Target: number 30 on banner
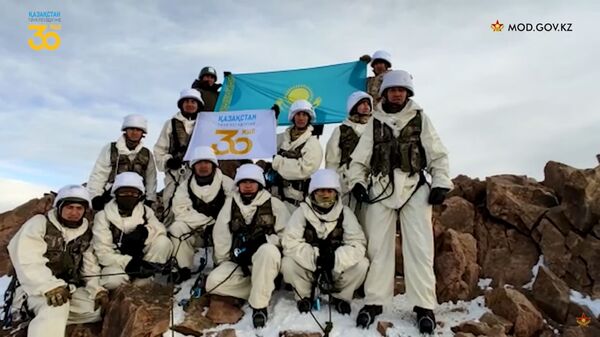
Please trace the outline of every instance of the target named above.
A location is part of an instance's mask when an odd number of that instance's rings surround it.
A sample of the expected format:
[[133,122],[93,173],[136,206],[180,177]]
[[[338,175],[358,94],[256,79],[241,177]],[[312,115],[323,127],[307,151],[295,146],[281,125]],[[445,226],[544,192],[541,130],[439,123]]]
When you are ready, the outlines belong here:
[[[217,144],[212,144],[211,146],[215,152],[216,156],[229,154],[238,155],[243,155],[249,153],[252,149],[252,141],[247,137],[241,137],[233,138],[238,134],[240,130],[224,130],[220,129],[215,131],[215,135],[221,135],[221,138]],[[221,149],[219,146],[220,143],[225,143],[226,145],[225,149]],[[240,149],[237,144],[243,144],[243,147]]]

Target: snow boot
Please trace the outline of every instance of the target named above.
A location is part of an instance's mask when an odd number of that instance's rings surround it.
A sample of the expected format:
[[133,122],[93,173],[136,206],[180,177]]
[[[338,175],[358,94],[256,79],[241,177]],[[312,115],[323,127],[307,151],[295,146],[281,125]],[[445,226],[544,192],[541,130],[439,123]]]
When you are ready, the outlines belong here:
[[263,328],[266,324],[268,317],[267,308],[257,309],[253,309],[252,319],[254,327],[255,328]]
[[311,310],[312,304],[312,300],[309,298],[305,297],[298,301],[297,302],[297,307],[300,313],[307,313]]
[[374,321],[376,316],[382,313],[382,305],[365,305],[359,312],[357,316],[357,327],[368,328]]
[[330,305],[332,305],[340,314],[345,315],[349,315],[351,312],[351,307],[349,303],[344,300],[333,297],[332,297]]
[[415,306],[413,310],[417,315],[417,325],[421,334],[433,334],[436,324],[435,316],[432,310],[428,309],[420,308],[422,307]]

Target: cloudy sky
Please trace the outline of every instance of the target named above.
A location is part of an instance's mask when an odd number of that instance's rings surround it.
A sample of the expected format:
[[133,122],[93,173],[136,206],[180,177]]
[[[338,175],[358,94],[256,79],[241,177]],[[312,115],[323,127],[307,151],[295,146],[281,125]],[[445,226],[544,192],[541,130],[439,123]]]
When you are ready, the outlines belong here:
[[[600,5],[597,1],[547,1],[525,4],[521,1],[448,1],[424,4],[413,1],[273,1],[43,1],[3,1],[0,38],[0,212],[64,184],[85,182],[102,146],[118,137],[123,115],[141,113],[149,119],[150,132],[145,141],[152,148],[164,121],[174,114],[179,91],[189,85],[204,65],[239,73],[310,67],[356,60],[360,55],[384,48],[393,55],[393,68],[409,70],[415,77],[416,99],[430,116],[450,152],[452,175],[465,174],[476,178],[502,173],[524,174],[543,180],[543,167],[548,160],[557,160],[576,167],[594,167],[600,148],[600,85],[600,41],[597,27]],[[34,51],[26,44],[33,32],[27,29],[29,10],[60,10],[62,22],[61,45],[56,51]],[[507,32],[509,23],[571,23],[572,32]],[[493,33],[489,25],[497,20],[505,24],[504,31]]]

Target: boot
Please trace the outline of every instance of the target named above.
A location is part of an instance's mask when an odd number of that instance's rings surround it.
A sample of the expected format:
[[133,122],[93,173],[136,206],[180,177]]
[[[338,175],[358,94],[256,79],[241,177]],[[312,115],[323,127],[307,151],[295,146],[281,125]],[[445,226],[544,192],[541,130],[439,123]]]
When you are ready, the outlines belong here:
[[177,284],[181,284],[181,283],[190,279],[192,274],[190,269],[186,267],[183,267],[173,272],[172,278],[173,283]]
[[365,305],[359,312],[357,316],[357,327],[368,328],[374,321],[376,316],[382,313],[382,305]]
[[254,328],[261,328],[265,326],[268,319],[268,317],[267,308],[257,309],[253,308],[253,312],[252,317]]
[[417,325],[419,329],[420,333],[427,334],[433,334],[436,324],[435,316],[432,310],[428,309],[420,308],[422,307],[415,306],[413,311],[417,313]]
[[332,297],[331,303],[330,303],[340,314],[345,315],[349,315],[351,312],[351,308],[350,303],[346,302],[345,300]]

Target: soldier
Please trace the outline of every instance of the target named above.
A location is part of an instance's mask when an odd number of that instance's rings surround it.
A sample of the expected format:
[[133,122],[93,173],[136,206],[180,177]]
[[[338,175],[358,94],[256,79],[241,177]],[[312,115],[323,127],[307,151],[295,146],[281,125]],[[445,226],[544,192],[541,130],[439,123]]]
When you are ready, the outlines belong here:
[[91,245],[92,233],[87,220],[83,216],[90,207],[90,198],[87,190],[79,185],[68,185],[59,190],[54,202],[54,207],[46,215],[35,215],[24,224],[11,240],[8,246],[8,251],[20,285],[15,292],[15,300],[26,298],[26,305],[35,315],[28,327],[28,337],[48,336],[53,337],[64,337],[67,324],[91,323],[101,321],[101,309],[108,304],[108,293],[100,284],[96,276],[101,271]]
[[361,227],[352,210],[342,203],[340,180],[337,173],[330,169],[322,169],[312,174],[309,190],[309,196],[292,215],[286,227],[282,240],[283,249],[282,271],[285,280],[293,286],[296,292],[298,310],[303,314],[311,310],[315,288],[321,286],[323,290],[332,292],[332,304],[340,314],[350,314],[351,310],[350,302],[354,292],[364,281],[369,264],[366,254],[366,240]]
[[383,77],[387,72],[391,71],[392,64],[391,59],[391,54],[384,50],[380,50],[373,53],[371,64],[372,70],[375,76],[367,77],[367,91],[373,98],[374,104],[376,105],[381,102],[380,89],[382,83]]
[[[386,72],[380,91],[383,100],[376,108],[352,156],[349,173],[353,193],[358,200],[369,201],[365,216],[365,229],[368,240],[368,256],[371,263],[365,282],[365,305],[357,317],[357,326],[368,327],[382,311],[382,305],[393,297],[396,220],[400,219],[403,243],[404,272],[408,299],[414,308],[421,333],[432,333],[435,327],[435,318],[433,311],[436,304],[435,277],[433,268],[434,250],[432,218],[432,205],[441,204],[452,185],[449,175],[447,151],[429,119],[418,104],[411,98],[414,94],[412,76],[404,70]],[[425,172],[432,176],[431,186],[426,180]]]
[[275,287],[274,281],[279,273],[281,259],[279,238],[289,217],[289,212],[283,203],[264,189],[265,181],[262,169],[254,164],[244,164],[238,168],[234,181],[237,188],[232,197],[228,197],[217,219],[213,234],[216,267],[208,276],[206,286],[208,293],[239,298],[247,301],[253,309],[253,324],[255,328],[263,327],[269,318],[267,309],[271,295]]
[[370,95],[361,91],[356,91],[349,96],[347,100],[347,108],[348,118],[338,127],[334,130],[332,135],[327,144],[325,159],[325,167],[331,169],[336,170],[341,178],[341,195],[344,204],[350,206],[353,210],[357,206],[355,200],[351,205],[350,201],[351,197],[347,171],[350,165],[351,155],[365,129],[367,123],[371,116],[372,108],[372,99]]
[[111,200],[110,191],[116,175],[123,172],[137,172],[144,180],[145,186],[147,193],[146,203],[150,206],[156,199],[156,186],[157,182],[156,173],[156,168],[153,156],[149,149],[142,144],[142,139],[147,133],[147,121],[142,115],[128,115],[124,119],[121,129],[123,132],[122,136],[116,141],[110,143],[103,148],[89,177],[87,187],[92,197],[92,205],[95,211],[101,210],[107,202]]
[[[198,112],[202,110],[204,103],[198,91],[194,89],[186,89],[181,92],[177,105],[180,111],[175,114],[173,118],[166,122],[154,147],[154,153],[158,170],[165,173],[165,186],[162,193],[162,202],[165,209],[164,216],[171,215],[170,210],[174,193],[180,182],[185,180],[190,172],[188,168],[182,164],[195,124]],[[172,215],[166,222],[172,223]]]
[[205,246],[212,244],[212,229],[218,215],[225,202],[226,197],[232,194],[234,187],[233,180],[222,173],[218,165],[218,161],[212,148],[205,146],[198,146],[193,152],[189,164],[193,174],[187,180],[178,187],[173,200],[173,210],[175,221],[168,229],[174,248],[174,255],[177,261],[178,271],[174,279],[176,283],[180,283],[190,278],[195,250],[201,244]]
[[136,172],[125,172],[117,175],[112,188],[114,199],[107,204],[104,209],[95,215],[93,230],[93,246],[101,266],[103,276],[100,280],[101,284],[108,289],[114,289],[123,284],[135,279],[145,279],[153,276],[167,261],[171,255],[172,245],[166,234],[166,230],[163,224],[158,221],[152,209],[144,204],[144,187],[142,179]]
[[192,88],[198,90],[201,94],[202,99],[204,103],[204,107],[201,111],[214,111],[215,106],[217,101],[220,89],[222,85],[216,82],[218,78],[216,70],[213,67],[207,66],[202,68],[199,74],[197,79],[192,83]]
[[320,167],[323,155],[321,146],[317,138],[312,134],[313,130],[311,123],[315,121],[316,117],[312,104],[305,100],[297,100],[290,107],[288,115],[288,119],[293,125],[286,129],[284,133],[278,135],[277,139],[278,153],[273,159],[272,166],[273,170],[276,171],[280,179],[277,179],[275,186],[278,196],[284,201],[290,212],[293,212],[304,199],[307,194],[310,176]]

